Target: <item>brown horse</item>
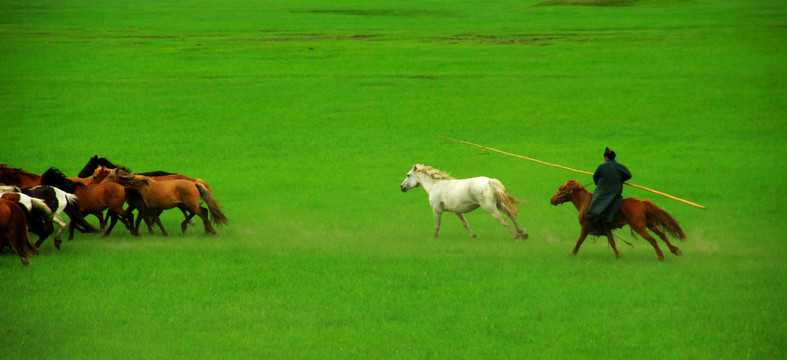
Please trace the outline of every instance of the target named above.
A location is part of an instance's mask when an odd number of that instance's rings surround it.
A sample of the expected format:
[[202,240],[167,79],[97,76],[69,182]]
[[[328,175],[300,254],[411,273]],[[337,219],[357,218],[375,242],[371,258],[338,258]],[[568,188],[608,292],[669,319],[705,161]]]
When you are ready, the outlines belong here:
[[[660,237],[667,245],[673,254],[680,256],[682,251],[676,246],[672,245],[666,237],[665,232],[681,240],[685,240],[685,235],[678,223],[671,215],[659,208],[650,201],[633,198],[622,199],[616,222],[610,229],[621,228],[625,225],[629,225],[633,231],[645,238],[654,248],[659,260],[664,260],[664,256],[656,241],[647,231],[649,229]],[[587,221],[586,212],[591,200],[592,194],[574,179],[566,181],[551,198],[551,204],[556,205],[571,201],[579,211],[579,221],[581,225],[581,233],[576,245],[569,255],[575,255],[590,231]],[[606,236],[618,259],[620,255],[616,247],[615,241],[610,231]]]
[[35,254],[39,251],[30,241],[27,229],[25,215],[21,207],[14,201],[4,199],[0,199],[0,251],[7,243],[20,257],[23,265],[29,265],[28,257]]
[[[195,214],[202,219],[206,233],[217,234],[208,218],[209,214],[214,224],[219,225],[228,224],[228,220],[213,197],[211,192],[204,185],[183,179],[175,180],[155,181],[150,177],[135,174],[119,169],[110,173],[108,179],[124,186],[136,189],[142,196],[153,217],[153,221],[159,226],[163,234],[168,235],[157,215],[161,211],[177,207],[185,213],[190,213],[181,224],[181,230],[185,233],[189,221]],[[200,200],[204,201],[209,209],[200,206]]]
[[7,185],[13,185],[22,188],[26,188],[39,185],[41,180],[41,175],[30,173],[20,168],[12,168],[5,164],[0,164],[0,183],[3,183]]
[[[41,175],[28,172],[20,168],[11,168],[6,165],[8,164],[0,164],[0,183],[16,186],[20,188],[27,188],[40,185],[41,179]],[[75,178],[70,178],[70,180],[85,184],[90,183],[91,179]]]
[[[108,183],[87,185],[72,181],[56,168],[49,168],[42,176],[42,184],[56,187],[66,192],[77,195],[80,212],[84,214],[93,214],[99,218],[101,229],[106,229],[104,236],[109,236],[119,217],[133,235],[139,235],[133,225],[133,213],[123,209],[123,205],[127,202],[136,207],[144,206],[141,201],[137,201],[127,193],[124,187],[115,183]],[[106,227],[106,221],[102,216],[104,210],[108,210],[108,215],[111,220],[109,227]],[[69,240],[73,238],[74,228],[75,223],[71,222]]]
[[[109,176],[111,175],[112,179],[116,179],[118,170],[127,173],[132,173],[123,167],[110,168],[102,165],[98,165],[89,181],[90,184],[97,183],[102,183],[110,181]],[[198,184],[202,184],[210,193],[212,191],[206,182],[200,179],[196,179],[177,174],[171,174],[167,175],[151,176],[149,177],[155,181],[182,180],[187,180]],[[150,235],[153,233],[153,229],[152,225],[155,221],[157,216],[161,214],[161,210],[155,210],[157,214],[152,214],[140,213],[140,216],[136,219],[135,227],[138,231],[141,220],[144,219],[148,227]],[[181,209],[184,216],[191,225],[195,224],[191,219],[195,215],[182,208]],[[161,231],[166,234],[166,231]]]

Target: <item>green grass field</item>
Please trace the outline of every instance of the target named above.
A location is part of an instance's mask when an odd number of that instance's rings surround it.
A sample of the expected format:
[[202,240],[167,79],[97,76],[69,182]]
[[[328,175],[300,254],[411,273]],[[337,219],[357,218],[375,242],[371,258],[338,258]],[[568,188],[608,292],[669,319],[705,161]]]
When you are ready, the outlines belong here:
[[[0,162],[41,174],[52,165],[73,177],[95,153],[137,171],[170,170],[208,181],[231,221],[216,237],[203,234],[201,223],[180,234],[178,210],[161,216],[171,236],[135,236],[118,227],[109,238],[80,233],[57,252],[50,238],[26,268],[7,248],[0,256],[0,359],[135,358],[289,358],[778,359],[787,356],[786,204],[784,187],[787,144],[787,6],[777,1],[682,0],[428,1],[369,2],[365,1],[14,1],[0,0]],[[705,205],[704,211],[628,186],[623,195],[650,199],[680,221],[689,239],[680,245],[684,255],[659,262],[651,246],[623,230],[618,235],[635,246],[618,243],[623,257],[617,261],[605,241],[586,241],[577,257],[567,257],[579,233],[576,210],[570,205],[550,206],[549,198],[569,177],[592,184],[592,178],[439,139],[447,136],[592,172],[601,161],[604,146],[613,148],[639,184]],[[432,239],[433,221],[426,194],[420,188],[403,194],[398,185],[415,162],[432,165],[460,178],[484,175],[500,179],[521,200],[519,222],[531,233],[528,241],[515,243],[504,228],[482,211],[467,215],[479,238],[472,239],[455,216],[445,213],[439,239]]]

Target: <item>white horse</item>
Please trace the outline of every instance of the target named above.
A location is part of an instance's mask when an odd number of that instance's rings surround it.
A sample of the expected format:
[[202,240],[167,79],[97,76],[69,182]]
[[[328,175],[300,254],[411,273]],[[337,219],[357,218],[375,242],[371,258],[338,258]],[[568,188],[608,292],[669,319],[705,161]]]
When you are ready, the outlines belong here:
[[[400,187],[403,192],[421,186],[428,193],[435,220],[435,229],[434,238],[438,237],[442,212],[455,212],[473,238],[479,236],[472,231],[463,214],[481,207],[506,227],[517,242],[519,238],[526,239],[530,236],[524,230],[520,228],[515,219],[518,213],[516,206],[517,200],[509,194],[499,180],[486,177],[479,177],[464,179],[455,179],[447,174],[429,166],[416,164],[407,174]],[[516,233],[511,227],[503,216],[499,215],[498,210],[506,214],[516,228]]]

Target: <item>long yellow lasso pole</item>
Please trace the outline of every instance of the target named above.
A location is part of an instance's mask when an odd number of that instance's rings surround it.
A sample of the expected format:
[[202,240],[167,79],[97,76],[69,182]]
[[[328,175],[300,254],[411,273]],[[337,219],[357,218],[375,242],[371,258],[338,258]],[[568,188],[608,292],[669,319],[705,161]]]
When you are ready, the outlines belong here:
[[[587,175],[593,175],[593,173],[585,171],[574,169],[564,166],[546,162],[532,158],[519,155],[484,146],[466,141],[449,138],[440,135],[442,139],[481,148],[483,150],[487,150],[492,151],[517,158],[528,160],[545,165],[563,169]],[[674,196],[639,185],[628,183],[623,183],[626,185],[654,193],[701,209],[707,209],[703,206],[680,198]]]

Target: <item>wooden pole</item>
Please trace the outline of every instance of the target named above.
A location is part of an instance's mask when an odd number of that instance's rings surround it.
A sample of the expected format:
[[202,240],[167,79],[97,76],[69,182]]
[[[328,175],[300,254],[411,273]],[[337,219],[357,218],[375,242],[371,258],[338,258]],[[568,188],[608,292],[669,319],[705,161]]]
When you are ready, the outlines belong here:
[[[549,166],[563,169],[587,175],[593,175],[593,173],[585,171],[574,169],[560,165],[554,164],[531,158],[515,154],[510,153],[496,149],[465,141],[440,136],[442,139],[481,148],[483,150],[487,150],[518,158],[527,160]],[[628,183],[623,183],[626,185],[654,193],[701,209],[706,209],[706,207],[674,196],[639,185]]]

